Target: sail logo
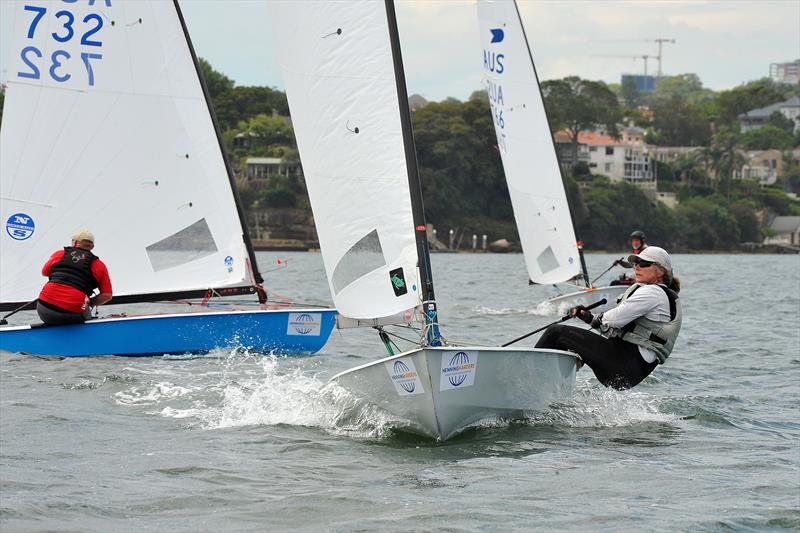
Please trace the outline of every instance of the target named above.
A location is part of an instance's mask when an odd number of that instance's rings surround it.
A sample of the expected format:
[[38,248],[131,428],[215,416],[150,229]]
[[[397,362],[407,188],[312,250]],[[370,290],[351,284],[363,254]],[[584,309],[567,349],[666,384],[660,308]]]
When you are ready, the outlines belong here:
[[384,365],[391,380],[398,394],[401,396],[420,394],[424,393],[422,382],[411,358],[404,358],[391,361],[386,361]]
[[317,313],[290,313],[288,318],[287,335],[319,336],[321,333],[321,314]]
[[8,218],[6,224],[6,232],[12,239],[20,241],[29,239],[33,234],[35,230],[35,224],[33,218],[26,214],[22,213],[15,213]]
[[495,43],[502,42],[504,38],[504,31],[499,28],[490,29],[490,31],[492,36],[491,39],[490,43]]
[[233,268],[234,260],[232,256],[229,255],[224,258],[224,262],[227,268],[227,272],[229,273],[233,272]]
[[397,297],[407,294],[408,290],[402,267],[389,271],[390,282],[391,282],[394,293]]
[[460,351],[456,352],[444,352],[442,355],[440,381],[440,391],[450,390],[458,388],[465,388],[473,385],[477,371],[478,352],[474,351]]

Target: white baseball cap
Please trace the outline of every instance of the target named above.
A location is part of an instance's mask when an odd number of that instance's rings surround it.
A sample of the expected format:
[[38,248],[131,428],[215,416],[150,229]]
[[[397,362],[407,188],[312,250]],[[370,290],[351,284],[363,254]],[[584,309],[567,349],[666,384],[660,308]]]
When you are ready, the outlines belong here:
[[72,237],[72,241],[88,241],[94,243],[94,235],[89,230],[85,229],[81,229],[76,232]]
[[628,262],[635,264],[641,261],[648,261],[659,265],[667,270],[669,276],[672,277],[672,270],[671,259],[668,253],[662,248],[655,246],[649,246],[637,254],[628,255]]

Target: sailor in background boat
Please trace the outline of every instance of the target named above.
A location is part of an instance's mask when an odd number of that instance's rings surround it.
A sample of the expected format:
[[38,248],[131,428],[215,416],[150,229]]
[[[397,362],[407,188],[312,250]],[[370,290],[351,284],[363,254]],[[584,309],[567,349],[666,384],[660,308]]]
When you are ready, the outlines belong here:
[[[645,249],[649,246],[645,243],[645,233],[639,230],[637,230],[632,232],[629,238],[629,242],[632,248],[632,253],[636,255],[640,254]],[[612,280],[610,286],[627,285],[631,285],[635,282],[634,278],[628,277],[627,273],[623,273],[618,279]],[[621,258],[616,260],[612,266],[621,266],[625,268],[632,268],[633,266],[630,261]]]
[[[107,267],[100,259],[91,252],[94,247],[94,236],[90,231],[83,229],[73,235],[71,245],[53,253],[42,269],[42,275],[50,278],[38,296],[37,311],[40,318],[45,324],[65,324],[82,323],[91,317],[91,308],[107,303],[112,297],[112,287]],[[91,297],[95,290],[100,290],[98,295]]]
[[677,294],[680,289],[679,279],[673,274],[670,256],[664,249],[650,245],[638,254],[629,255],[628,260],[634,265],[636,281],[619,299],[619,305],[615,308],[595,316],[581,305],[573,308],[570,313],[590,324],[600,334],[582,328],[557,324],[550,326],[537,343],[536,348],[550,348],[573,351],[579,355],[584,363],[589,366],[602,384],[620,390],[631,388],[639,383],[670,355],[680,330],[682,318],[681,305]]

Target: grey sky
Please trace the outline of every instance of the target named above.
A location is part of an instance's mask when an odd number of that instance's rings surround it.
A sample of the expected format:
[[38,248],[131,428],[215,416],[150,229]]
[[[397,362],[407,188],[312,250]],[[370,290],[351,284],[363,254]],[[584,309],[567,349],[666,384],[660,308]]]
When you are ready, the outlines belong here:
[[[541,80],[573,75],[617,83],[622,72],[642,73],[644,67],[641,55],[648,55],[648,72],[655,73],[657,45],[644,39],[673,38],[677,43],[663,45],[663,70],[665,74],[697,73],[706,87],[716,90],[725,89],[768,75],[769,63],[800,59],[800,0],[641,0],[637,1],[585,0],[521,0],[520,9]],[[481,58],[474,1],[468,0],[398,0],[397,8],[409,93],[418,93],[433,101],[450,96],[465,99],[479,85]],[[268,0],[180,0],[196,52],[240,85],[266,85],[282,88],[271,31]],[[9,0],[0,0],[0,44],[6,49],[6,43]],[[0,80],[6,80],[5,64],[0,65]],[[618,55],[630,57],[596,57],[602,55]]]
[[[633,56],[656,56],[657,44],[643,39],[672,38],[676,43],[663,45],[663,70],[665,74],[697,73],[706,87],[716,90],[730,88],[768,75],[770,63],[800,59],[800,0],[749,1],[741,0],[636,1],[522,0],[519,5],[540,78],[551,79],[572,75],[618,83],[621,72],[643,72],[643,59],[634,60]],[[474,1],[468,0],[398,0],[397,9],[409,90],[436,101],[451,96],[464,99],[479,86],[481,58]],[[229,1],[223,9],[214,0],[183,0],[181,4],[198,53],[241,85],[258,84],[283,87],[275,56],[275,46],[270,35],[269,2],[256,0]],[[658,62],[648,58],[648,72],[655,73]],[[623,58],[593,57],[601,54],[631,56]]]

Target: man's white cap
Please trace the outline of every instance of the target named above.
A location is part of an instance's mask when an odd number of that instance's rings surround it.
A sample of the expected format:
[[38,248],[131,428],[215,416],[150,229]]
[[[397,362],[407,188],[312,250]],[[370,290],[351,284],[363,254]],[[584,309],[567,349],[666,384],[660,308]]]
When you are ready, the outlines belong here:
[[635,264],[643,260],[655,263],[666,269],[670,277],[672,277],[672,270],[671,259],[668,253],[662,248],[655,246],[648,246],[637,255],[633,254],[628,257],[628,261]]
[[85,229],[81,229],[76,232],[72,237],[72,241],[88,241],[94,243],[94,235],[89,230]]

